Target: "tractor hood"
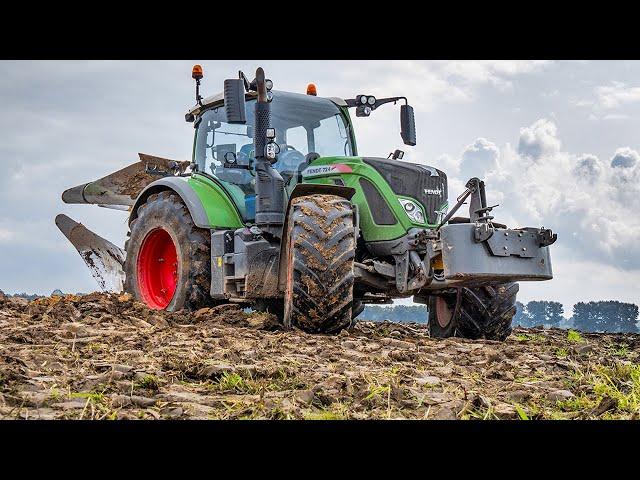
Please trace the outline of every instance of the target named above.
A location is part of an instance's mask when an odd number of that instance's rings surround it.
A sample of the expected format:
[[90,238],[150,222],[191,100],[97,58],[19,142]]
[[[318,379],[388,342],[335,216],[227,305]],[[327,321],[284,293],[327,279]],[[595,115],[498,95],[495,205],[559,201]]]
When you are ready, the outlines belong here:
[[437,213],[447,201],[448,197],[446,174],[437,168],[425,165],[380,158],[363,157],[363,161],[375,169],[387,182],[396,195],[413,198],[421,203],[424,208],[429,224],[435,224],[437,220]]

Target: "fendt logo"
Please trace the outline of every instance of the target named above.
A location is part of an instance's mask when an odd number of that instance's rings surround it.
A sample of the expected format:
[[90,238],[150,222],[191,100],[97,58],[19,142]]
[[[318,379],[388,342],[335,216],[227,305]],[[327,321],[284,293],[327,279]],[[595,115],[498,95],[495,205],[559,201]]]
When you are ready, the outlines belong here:
[[442,191],[441,189],[430,189],[426,188],[422,191],[427,195],[441,195]]
[[344,173],[348,173],[352,172],[351,167],[343,164],[336,164],[332,165],[326,165],[314,167],[307,167],[302,173],[302,177],[308,177],[326,175],[339,174]]

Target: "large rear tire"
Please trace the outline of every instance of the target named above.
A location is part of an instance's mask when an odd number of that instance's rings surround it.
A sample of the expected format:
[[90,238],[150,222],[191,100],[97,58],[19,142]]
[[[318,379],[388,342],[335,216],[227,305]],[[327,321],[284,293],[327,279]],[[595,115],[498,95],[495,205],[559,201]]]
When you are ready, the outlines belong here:
[[174,192],[165,191],[150,195],[146,203],[138,207],[137,216],[130,224],[130,236],[125,245],[127,254],[124,266],[125,274],[125,290],[137,299],[152,308],[173,311],[184,309],[194,310],[213,303],[209,294],[211,276],[210,255],[210,236],[208,232],[195,226],[187,208],[179,197]]
[[287,278],[284,305],[284,327],[294,326],[308,333],[335,333],[350,326],[352,322],[355,244],[352,206],[348,200],[334,195],[311,195],[296,198],[292,202],[288,220],[287,236],[288,244],[286,268]]
[[511,323],[516,311],[516,296],[520,287],[516,282],[472,288],[458,288],[457,293],[438,296],[432,296],[429,300],[429,328],[431,337],[438,338],[444,338],[454,336],[471,339],[477,339],[481,338],[501,341],[506,339],[512,331]]

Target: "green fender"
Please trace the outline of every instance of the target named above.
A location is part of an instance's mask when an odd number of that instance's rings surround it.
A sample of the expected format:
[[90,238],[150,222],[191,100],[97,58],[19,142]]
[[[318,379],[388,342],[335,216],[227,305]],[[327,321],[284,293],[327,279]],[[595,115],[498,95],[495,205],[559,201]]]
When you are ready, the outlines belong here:
[[230,192],[230,187],[225,186],[218,180],[211,177],[198,174],[195,174],[188,178],[182,177],[165,177],[149,184],[139,195],[132,209],[129,223],[137,217],[137,208],[148,200],[149,195],[163,191],[171,190],[178,194],[187,207],[196,226],[200,228],[215,229],[235,229],[243,226],[242,215],[236,203],[232,200],[232,196],[238,196],[240,192]]

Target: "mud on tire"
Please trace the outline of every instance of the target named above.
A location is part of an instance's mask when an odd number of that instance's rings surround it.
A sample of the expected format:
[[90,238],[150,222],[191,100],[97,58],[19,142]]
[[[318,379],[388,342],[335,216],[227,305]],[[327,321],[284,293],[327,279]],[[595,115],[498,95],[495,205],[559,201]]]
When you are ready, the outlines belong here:
[[355,242],[352,206],[349,201],[335,195],[311,195],[293,199],[288,219],[287,282],[284,303],[284,327],[294,326],[310,333],[335,333],[349,326],[352,322]]
[[147,201],[137,209],[137,217],[130,223],[130,237],[125,244],[127,254],[124,266],[125,274],[125,291],[131,294],[138,300],[144,302],[138,279],[138,258],[143,243],[151,231],[161,228],[169,234],[175,246],[177,255],[177,279],[175,293],[165,309],[169,311],[176,311],[182,309],[194,310],[213,303],[209,294],[211,277],[210,254],[210,236],[208,231],[196,227],[185,204],[174,192],[165,191],[150,195]]
[[516,282],[473,288],[459,288],[456,294],[446,294],[440,297],[432,296],[429,300],[429,328],[431,337],[442,338],[454,336],[471,339],[505,340],[510,334],[512,330],[511,325],[512,319],[516,312],[516,296],[520,287]]

